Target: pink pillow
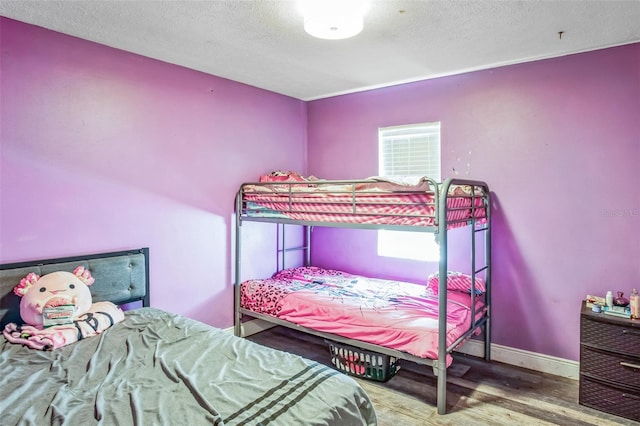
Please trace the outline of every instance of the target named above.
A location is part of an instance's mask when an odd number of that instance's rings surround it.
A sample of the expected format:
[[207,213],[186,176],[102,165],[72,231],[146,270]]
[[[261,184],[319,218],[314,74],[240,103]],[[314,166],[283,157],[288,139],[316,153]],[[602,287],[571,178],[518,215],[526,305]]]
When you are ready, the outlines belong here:
[[298,181],[302,182],[308,180],[304,178],[304,177],[297,173],[292,171],[274,171],[267,175],[263,175],[259,177],[259,182],[294,182]]
[[[470,293],[472,285],[472,280],[471,276],[463,273],[449,271],[447,274],[447,289],[449,290]],[[439,273],[434,273],[428,277],[427,287],[431,289],[432,292],[437,293],[439,284]],[[486,288],[484,280],[476,276],[475,290],[477,295],[485,292]]]

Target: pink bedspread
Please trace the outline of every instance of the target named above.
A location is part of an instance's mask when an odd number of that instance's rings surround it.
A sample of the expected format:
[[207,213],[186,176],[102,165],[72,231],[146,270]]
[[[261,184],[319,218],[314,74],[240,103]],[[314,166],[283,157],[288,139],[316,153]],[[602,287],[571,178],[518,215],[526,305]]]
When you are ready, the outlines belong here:
[[[276,185],[247,185],[243,187],[243,200],[281,214],[285,217],[297,220],[328,222],[422,226],[437,226],[434,187],[424,178],[414,185],[378,177],[371,178],[366,182],[346,184],[314,179],[305,180],[301,177],[294,179],[289,176],[285,179],[271,177],[267,179],[263,176],[261,182],[280,182]],[[446,203],[449,209],[447,216],[448,221],[465,221],[473,216],[483,219],[486,215],[483,205],[482,193],[477,190],[473,199],[471,187],[455,185],[450,188]],[[246,214],[259,216],[265,213],[258,208],[254,209],[248,206]],[[449,227],[463,226],[467,223],[452,223]],[[476,208],[473,213],[471,207],[473,203]]]
[[[438,359],[438,298],[425,286],[402,282],[368,278],[342,272],[312,267],[287,269],[276,274],[270,279],[245,281],[241,286],[241,306],[255,312],[273,316],[310,328],[406,352],[422,358]],[[467,294],[449,290],[447,309],[447,344],[451,344],[471,327],[471,297]],[[479,319],[483,311],[481,298],[477,298],[476,312]],[[447,365],[451,364],[451,357],[447,356]]]

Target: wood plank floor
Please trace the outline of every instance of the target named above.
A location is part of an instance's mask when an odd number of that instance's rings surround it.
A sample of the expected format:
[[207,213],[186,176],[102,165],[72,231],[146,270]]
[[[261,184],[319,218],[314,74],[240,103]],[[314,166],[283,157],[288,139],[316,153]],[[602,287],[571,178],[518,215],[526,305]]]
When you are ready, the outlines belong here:
[[[447,389],[447,414],[442,416],[436,413],[436,380],[431,368],[406,361],[401,361],[401,369],[392,379],[385,383],[356,379],[372,399],[380,426],[475,425],[640,425],[640,423],[610,415],[579,405],[577,381],[496,362],[486,362],[481,359],[457,353],[449,370]],[[323,339],[283,327],[276,327],[246,338],[260,344],[297,354],[331,366],[329,350]]]

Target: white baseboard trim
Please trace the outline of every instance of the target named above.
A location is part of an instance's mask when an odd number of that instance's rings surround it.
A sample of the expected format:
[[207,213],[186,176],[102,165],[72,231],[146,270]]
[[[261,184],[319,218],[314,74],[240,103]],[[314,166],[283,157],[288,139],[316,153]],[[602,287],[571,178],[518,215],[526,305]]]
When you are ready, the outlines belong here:
[[[577,380],[579,377],[579,362],[528,351],[496,344],[491,344],[491,359],[500,362],[554,375],[565,377]],[[456,351],[458,352],[480,357],[484,357],[484,342],[479,340],[469,340],[460,348]]]
[[[278,325],[270,322],[258,319],[254,319],[242,323],[242,336],[245,337],[258,333],[277,326]],[[229,327],[223,330],[234,334],[234,327]]]
[[[491,344],[491,359],[500,362],[554,375],[565,377],[576,380],[579,378],[579,362],[505,346],[496,344]],[[242,324],[243,336],[249,336],[276,326],[275,324],[258,319],[253,319]],[[484,342],[479,340],[470,340],[457,350],[457,352],[479,357],[484,357]],[[234,332],[234,327],[229,327],[224,331]]]

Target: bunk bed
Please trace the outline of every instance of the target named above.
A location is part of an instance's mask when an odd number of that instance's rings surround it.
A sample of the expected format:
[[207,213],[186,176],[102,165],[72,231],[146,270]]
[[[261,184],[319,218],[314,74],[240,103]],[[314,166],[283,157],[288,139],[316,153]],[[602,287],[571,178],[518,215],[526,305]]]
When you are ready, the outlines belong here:
[[[484,181],[452,178],[440,183],[425,176],[414,183],[377,177],[358,180],[324,180],[313,177],[306,178],[294,172],[275,172],[261,177],[259,181],[242,184],[236,196],[235,334],[241,337],[243,316],[259,319],[322,337],[329,341],[387,356],[391,360],[404,359],[432,367],[437,379],[437,413],[446,414],[446,379],[452,351],[473,336],[483,332],[485,359],[490,360],[491,248],[491,214],[490,189]],[[315,227],[337,227],[434,233],[439,244],[440,258],[438,269],[421,285],[359,276],[311,266],[311,230]],[[242,226],[244,222],[274,223],[284,231],[285,225],[300,225],[303,230],[303,243],[297,247],[277,247],[281,260],[273,277],[241,281]],[[469,228],[468,248],[469,264],[465,273],[450,272],[448,261],[449,240],[447,235],[453,228]],[[398,312],[406,308],[417,327],[408,327],[406,323],[394,329],[395,335],[385,336],[384,330],[393,327],[394,320],[382,319],[386,311],[397,320]],[[304,252],[302,268],[285,268],[284,255],[297,250]],[[380,321],[381,328],[373,332],[362,332],[373,321]],[[345,314],[350,308],[359,312],[347,320]],[[292,300],[310,296],[301,303],[286,305]],[[401,342],[420,340],[417,348]],[[327,318],[318,317],[317,312],[326,314]],[[339,305],[333,313],[331,303]],[[382,305],[373,306],[382,299]],[[397,335],[406,331],[409,335]]]

